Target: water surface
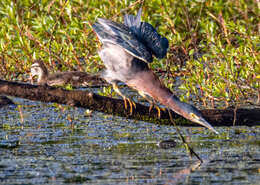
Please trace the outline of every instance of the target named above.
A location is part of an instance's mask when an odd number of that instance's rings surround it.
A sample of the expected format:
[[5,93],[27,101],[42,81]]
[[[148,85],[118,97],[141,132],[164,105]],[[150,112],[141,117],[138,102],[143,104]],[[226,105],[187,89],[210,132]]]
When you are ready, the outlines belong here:
[[[218,136],[206,129],[200,127],[192,128],[180,128],[187,141],[204,161],[199,167],[196,157],[190,158],[184,146],[181,142],[173,126],[157,125],[140,121],[136,121],[97,112],[88,115],[85,109],[31,101],[17,98],[12,98],[18,106],[8,106],[0,109],[0,183],[5,184],[108,184],[213,184],[256,184],[260,182],[260,127],[221,127],[216,129],[222,134]],[[173,138],[177,143],[176,147],[168,149],[158,148],[157,142]]]

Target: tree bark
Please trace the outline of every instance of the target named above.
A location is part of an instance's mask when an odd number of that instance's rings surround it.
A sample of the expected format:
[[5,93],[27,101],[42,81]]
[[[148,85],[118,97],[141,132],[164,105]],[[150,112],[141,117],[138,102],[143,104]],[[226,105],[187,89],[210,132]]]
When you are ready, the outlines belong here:
[[[59,103],[60,104],[65,104],[73,106],[87,108],[93,110],[128,118],[150,122],[158,124],[172,124],[167,111],[161,111],[161,119],[158,118],[158,114],[156,109],[152,109],[149,113],[149,107],[136,103],[136,108],[133,108],[133,114],[130,116],[129,105],[127,110],[124,106],[124,101],[120,99],[116,99],[108,97],[101,96],[88,91],[79,90],[75,90],[71,91],[60,88],[53,87],[47,86],[41,86],[22,83],[0,80],[0,94],[18,97],[36,101]],[[211,109],[201,110],[202,113],[206,120],[208,120],[212,126],[224,126],[241,125],[252,126],[260,124],[260,108],[254,109],[237,109],[235,112],[234,109]],[[177,125],[194,126],[199,126],[191,122],[172,112],[173,117]]]

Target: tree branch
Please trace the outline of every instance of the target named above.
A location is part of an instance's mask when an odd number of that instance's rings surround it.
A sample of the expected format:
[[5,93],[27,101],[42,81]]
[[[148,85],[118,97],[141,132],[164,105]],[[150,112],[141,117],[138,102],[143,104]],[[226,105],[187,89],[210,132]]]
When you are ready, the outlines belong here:
[[[130,115],[129,110],[124,109],[124,101],[120,99],[117,99],[101,96],[88,91],[76,90],[71,91],[60,88],[53,87],[47,86],[41,86],[22,83],[0,80],[0,94],[18,97],[36,101],[59,103],[60,104],[65,104],[73,106],[87,108],[93,110],[128,118],[133,119],[156,123],[157,124],[171,124],[171,122],[167,111],[161,111],[161,119],[158,119],[157,109],[153,109],[149,114],[149,107],[136,103],[136,109],[133,109],[133,113],[134,114]],[[234,110],[232,109],[218,110],[220,109],[209,109],[205,110],[201,110],[204,117],[214,126],[232,126],[234,118]],[[236,116],[236,121],[235,125],[246,125],[248,126],[259,125],[260,121],[260,109],[237,109],[235,114]],[[191,122],[172,112],[173,118],[178,125],[193,126],[199,126]]]

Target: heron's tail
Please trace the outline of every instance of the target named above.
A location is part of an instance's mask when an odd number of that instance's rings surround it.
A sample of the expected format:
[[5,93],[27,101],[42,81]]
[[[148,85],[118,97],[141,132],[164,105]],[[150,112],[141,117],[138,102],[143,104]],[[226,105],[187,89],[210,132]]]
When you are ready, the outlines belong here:
[[138,12],[137,16],[131,15],[126,14],[124,17],[124,24],[132,30],[136,35],[140,35],[140,31],[141,21],[142,8],[140,8]]

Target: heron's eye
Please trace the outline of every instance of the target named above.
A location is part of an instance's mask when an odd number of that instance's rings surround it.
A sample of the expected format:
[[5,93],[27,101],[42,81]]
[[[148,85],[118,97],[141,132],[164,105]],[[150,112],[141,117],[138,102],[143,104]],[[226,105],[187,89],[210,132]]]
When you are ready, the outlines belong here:
[[199,119],[199,118],[196,114],[192,113],[190,113],[190,116],[194,119]]

